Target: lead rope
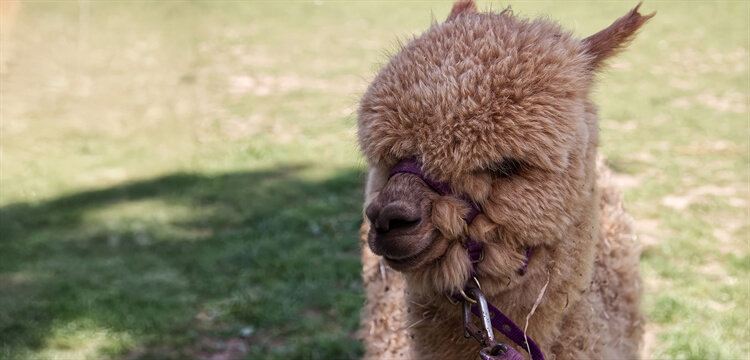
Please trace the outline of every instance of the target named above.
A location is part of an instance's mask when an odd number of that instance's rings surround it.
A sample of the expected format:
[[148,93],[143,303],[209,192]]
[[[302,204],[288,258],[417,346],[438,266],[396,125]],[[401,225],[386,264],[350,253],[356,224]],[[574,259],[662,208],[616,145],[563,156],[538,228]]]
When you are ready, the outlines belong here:
[[[462,302],[462,309],[465,337],[474,337],[482,347],[479,354],[481,360],[524,360],[523,356],[514,348],[504,343],[494,341],[493,327],[516,344],[529,351],[530,360],[544,360],[544,357],[538,345],[521,330],[514,322],[495,307],[487,302],[481,290],[481,286],[476,276],[477,265],[482,261],[484,255],[483,244],[471,238],[467,232],[466,237],[466,247],[473,269],[470,277],[460,294],[454,294],[448,298],[457,300],[452,303]],[[463,219],[468,227],[476,216],[480,213],[479,208],[471,201],[454,193],[447,183],[435,181],[424,175],[421,168],[421,164],[414,157],[399,162],[389,174],[389,179],[397,173],[409,173],[417,176],[438,193],[442,196],[451,195],[458,197],[469,205],[470,210]],[[519,275],[525,275],[530,257],[533,253],[533,247],[527,247],[526,252],[526,260],[523,266],[519,271]],[[482,329],[478,328],[472,321],[471,312],[482,321]]]

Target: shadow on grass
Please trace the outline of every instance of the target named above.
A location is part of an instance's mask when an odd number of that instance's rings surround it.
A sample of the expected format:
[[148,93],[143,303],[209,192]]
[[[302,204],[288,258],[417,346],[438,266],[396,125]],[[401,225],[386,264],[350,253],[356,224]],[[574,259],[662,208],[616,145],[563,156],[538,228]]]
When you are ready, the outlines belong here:
[[223,349],[222,339],[238,338],[243,333],[241,354],[248,358],[306,358],[334,359],[359,357],[361,349],[353,334],[357,327],[359,309],[363,301],[357,232],[361,219],[361,177],[358,170],[342,171],[323,181],[302,180],[303,167],[291,167],[268,171],[216,175],[176,174],[95,191],[83,192],[36,204],[20,203],[0,208],[0,335],[3,358],[19,358],[42,352],[83,357],[92,346],[99,356],[135,358],[177,358],[206,357]]

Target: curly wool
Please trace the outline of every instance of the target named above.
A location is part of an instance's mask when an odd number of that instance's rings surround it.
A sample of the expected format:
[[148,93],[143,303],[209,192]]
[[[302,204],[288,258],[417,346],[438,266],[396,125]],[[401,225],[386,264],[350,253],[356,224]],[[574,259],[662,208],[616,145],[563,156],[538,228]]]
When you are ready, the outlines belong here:
[[[638,249],[634,246],[631,220],[623,209],[622,198],[610,185],[608,171],[597,154],[599,139],[597,108],[589,99],[598,68],[632,39],[635,32],[651,16],[640,16],[638,7],[596,35],[580,40],[547,19],[522,20],[508,10],[498,13],[477,13],[473,1],[458,1],[445,24],[436,24],[402,48],[378,74],[361,100],[358,114],[359,142],[370,166],[365,203],[370,203],[388,183],[387,172],[401,159],[416,157],[423,163],[425,173],[475,202],[483,210],[465,231],[461,225],[462,203],[446,196],[433,202],[432,221],[441,234],[446,251],[438,260],[412,271],[398,273],[388,268],[367,246],[368,221],[362,227],[363,274],[368,301],[363,311],[361,332],[368,359],[418,358],[431,359],[475,359],[479,345],[463,336],[460,312],[441,295],[462,288],[472,270],[460,238],[468,234],[485,245],[485,257],[476,270],[487,299],[518,324],[524,324],[544,286],[548,286],[529,322],[527,334],[537,342],[548,359],[615,358],[636,358],[644,321],[639,305]],[[536,247],[524,276],[516,272],[524,262],[523,248]],[[510,162],[521,165],[512,176],[497,173]],[[510,342],[497,332],[499,341]]]

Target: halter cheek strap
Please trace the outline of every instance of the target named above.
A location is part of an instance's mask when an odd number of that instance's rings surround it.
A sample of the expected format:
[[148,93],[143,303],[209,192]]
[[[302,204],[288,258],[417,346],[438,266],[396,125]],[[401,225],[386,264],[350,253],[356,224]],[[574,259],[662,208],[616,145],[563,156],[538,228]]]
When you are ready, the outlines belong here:
[[[426,176],[422,170],[421,165],[416,159],[410,158],[399,162],[389,174],[388,178],[400,173],[409,173],[417,176],[441,196],[456,196],[467,204],[470,209],[463,219],[468,226],[480,212],[476,204],[472,201],[454,192],[448,184],[434,180]],[[509,318],[491,304],[486,304],[492,326],[516,344],[528,350],[531,360],[544,360],[544,357],[538,345],[530,338]],[[483,244],[466,234],[466,243],[467,253],[473,267],[472,273],[465,287],[466,292],[472,284],[471,279],[475,279],[477,267],[483,258]],[[511,359],[522,356],[513,348],[508,346],[504,356],[494,357],[484,353],[488,348],[482,350],[480,357],[488,359]],[[530,258],[533,253],[533,247],[527,247],[526,252],[526,259],[523,267],[518,270],[520,275],[525,275]],[[472,313],[481,318],[483,310],[478,304],[470,305]],[[460,301],[466,301],[462,296],[454,293],[453,298]]]
[[[409,173],[417,176],[440,195],[445,196],[452,195],[456,196],[449,185],[445,183],[436,181],[426,176],[421,168],[421,164],[415,159],[411,158],[399,162],[389,174],[389,179],[396,174],[401,173]],[[476,264],[482,259],[483,247],[482,243],[474,240],[467,234],[466,245],[469,257],[476,269]],[[463,197],[458,197],[469,206],[470,210],[462,219],[469,225],[480,212],[479,208],[471,201]],[[526,265],[525,263],[524,270]]]
[[[471,224],[476,216],[481,212],[476,204],[472,201],[462,196],[455,194],[450,186],[443,182],[436,181],[426,176],[421,168],[421,164],[414,158],[403,160],[396,164],[389,174],[388,179],[399,173],[409,173],[417,176],[440,195],[445,196],[451,195],[456,196],[463,201],[470,207],[469,211],[463,218],[467,225]],[[483,244],[473,239],[467,233],[466,243],[467,251],[474,268],[475,273],[477,265],[481,260],[483,255]],[[533,247],[526,248],[526,259],[523,266],[518,271],[520,275],[525,275],[528,265],[529,260],[533,253]]]

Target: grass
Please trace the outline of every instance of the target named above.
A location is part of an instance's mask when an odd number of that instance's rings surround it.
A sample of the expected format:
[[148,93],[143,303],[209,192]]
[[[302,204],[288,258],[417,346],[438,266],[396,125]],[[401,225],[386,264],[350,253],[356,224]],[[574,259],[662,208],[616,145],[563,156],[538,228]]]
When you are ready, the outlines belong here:
[[[24,2],[11,37],[9,72],[1,78],[0,267],[0,357],[4,359],[142,359],[157,358],[340,359],[360,357],[362,349],[355,335],[362,300],[357,232],[361,219],[363,162],[356,148],[354,113],[359,95],[398,40],[408,39],[448,13],[450,2],[402,2],[46,2]],[[748,4],[743,2],[649,3],[643,9],[659,11],[627,52],[613,62],[594,97],[601,106],[602,149],[618,173],[643,246],[644,305],[649,317],[646,357],[664,359],[742,359],[750,352],[750,276],[748,198],[750,135],[748,131]],[[508,3],[525,15],[548,14],[583,36],[605,27],[634,3],[522,2]]]

